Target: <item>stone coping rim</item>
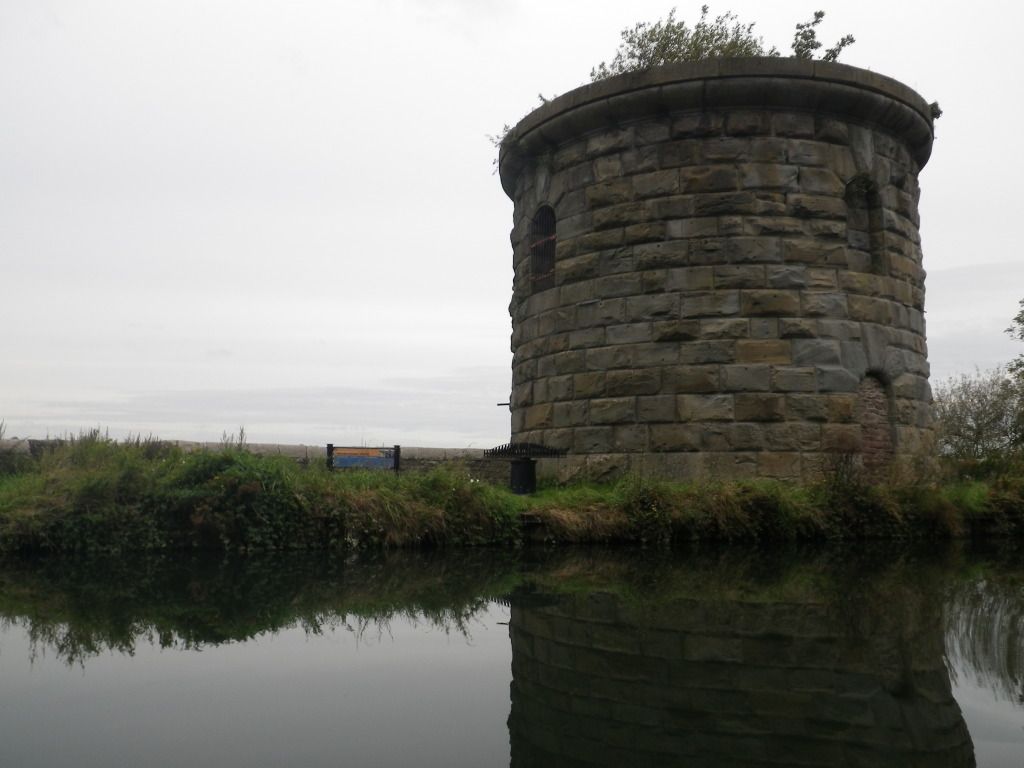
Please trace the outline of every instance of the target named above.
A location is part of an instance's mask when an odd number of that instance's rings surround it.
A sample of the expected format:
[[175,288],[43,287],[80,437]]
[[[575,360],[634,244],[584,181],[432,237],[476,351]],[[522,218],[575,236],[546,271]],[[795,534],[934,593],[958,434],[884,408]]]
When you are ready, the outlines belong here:
[[[855,120],[875,123],[905,136],[915,159],[923,168],[930,155],[934,131],[930,106],[920,94],[897,80],[872,71],[838,63],[782,57],[711,58],[695,62],[682,62],[624,74],[581,86],[555,98],[523,117],[509,132],[510,140],[503,143],[499,153],[499,174],[506,193],[511,197],[515,180],[522,168],[524,155],[533,155],[531,143],[551,147],[543,136],[544,130],[574,117],[580,122],[593,122],[593,130],[603,126],[596,118],[604,107],[605,124],[611,124],[614,116],[613,99],[635,97],[634,106],[640,104],[645,91],[650,92],[649,104],[634,114],[637,119],[665,110],[664,86],[703,83],[699,97],[690,105],[676,95],[680,110],[716,108],[714,92],[708,100],[708,83],[747,80],[791,81],[794,86],[812,83],[836,86],[833,102],[826,110],[829,114],[847,113]],[[857,93],[867,94],[894,102],[895,112],[867,118],[858,114]],[[722,107],[742,108],[742,104],[722,98]],[[584,136],[588,131],[574,128],[566,132]],[[770,106],[750,99],[749,107]],[[726,92],[735,100],[735,89]],[[781,102],[780,106],[796,108]],[[917,125],[908,125],[908,119]]]

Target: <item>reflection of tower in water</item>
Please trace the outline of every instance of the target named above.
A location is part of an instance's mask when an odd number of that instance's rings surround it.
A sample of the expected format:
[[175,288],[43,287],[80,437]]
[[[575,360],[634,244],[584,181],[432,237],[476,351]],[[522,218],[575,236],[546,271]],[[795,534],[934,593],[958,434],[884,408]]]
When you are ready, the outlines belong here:
[[945,767],[974,766],[973,745],[951,688],[944,662],[940,611],[921,606],[922,598],[909,593],[892,595],[887,604],[839,610],[820,601],[748,602],[734,599],[686,599],[641,607],[604,592],[539,600],[532,595],[513,601],[510,628],[513,655],[512,708],[509,721],[513,768],[529,766],[843,766]]

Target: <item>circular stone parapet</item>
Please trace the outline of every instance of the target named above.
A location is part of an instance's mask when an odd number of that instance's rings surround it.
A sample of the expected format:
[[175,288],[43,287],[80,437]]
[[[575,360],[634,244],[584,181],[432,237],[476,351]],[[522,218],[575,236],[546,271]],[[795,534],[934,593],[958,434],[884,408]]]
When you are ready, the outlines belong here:
[[515,204],[511,238],[514,258],[512,439],[565,450],[564,471],[633,468],[669,477],[733,476],[812,477],[838,455],[852,455],[873,471],[918,455],[931,438],[930,397],[923,316],[924,282],[918,225],[918,174],[930,155],[933,135],[930,107],[917,93],[890,78],[844,65],[781,57],[684,63],[623,75],[573,90],[529,114],[509,132],[499,157],[501,183]]

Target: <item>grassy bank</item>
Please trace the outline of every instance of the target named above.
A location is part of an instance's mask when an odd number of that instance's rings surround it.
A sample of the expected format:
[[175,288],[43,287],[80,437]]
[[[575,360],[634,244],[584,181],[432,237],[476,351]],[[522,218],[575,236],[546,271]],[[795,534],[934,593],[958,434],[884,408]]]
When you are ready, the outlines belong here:
[[823,540],[869,538],[941,538],[1024,535],[1024,471],[1011,464],[952,473],[946,481],[897,485],[869,485],[852,473],[840,472],[813,486],[760,480],[728,483],[661,483],[631,477],[610,485],[580,485],[548,488],[531,497],[519,497],[502,488],[475,482],[456,467],[423,473],[329,472],[317,462],[304,467],[290,459],[252,455],[241,446],[189,453],[157,441],[113,441],[92,433],[64,443],[38,457],[0,462],[0,551],[112,551],[182,549],[264,550],[429,547],[522,543],[527,540],[581,543],[631,542],[661,546],[688,540]]

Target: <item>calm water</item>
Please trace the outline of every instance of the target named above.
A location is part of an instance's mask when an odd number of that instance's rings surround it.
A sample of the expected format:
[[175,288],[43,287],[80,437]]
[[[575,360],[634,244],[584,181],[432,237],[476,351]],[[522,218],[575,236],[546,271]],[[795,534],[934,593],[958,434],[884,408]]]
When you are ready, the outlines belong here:
[[669,554],[582,551],[389,556],[364,561],[310,557],[9,562],[0,565],[0,766],[489,766],[744,766],[749,765],[1024,766],[1024,567],[1020,552],[885,550],[872,551],[700,551]]

